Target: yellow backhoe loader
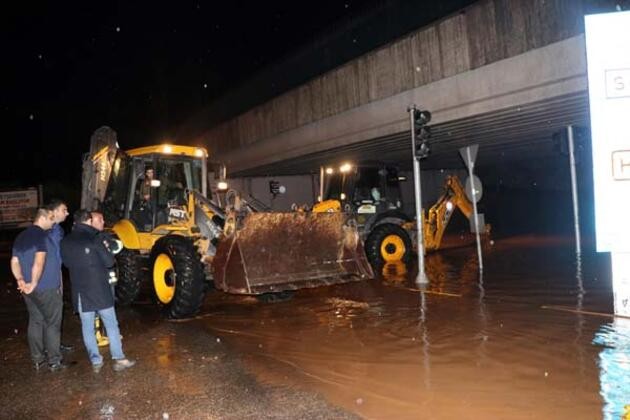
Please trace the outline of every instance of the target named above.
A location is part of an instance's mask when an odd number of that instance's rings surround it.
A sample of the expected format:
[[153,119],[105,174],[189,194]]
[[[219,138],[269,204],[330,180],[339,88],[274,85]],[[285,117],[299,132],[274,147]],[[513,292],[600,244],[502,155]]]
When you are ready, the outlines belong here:
[[[320,201],[313,206],[313,213],[335,213],[340,212],[356,215],[360,235],[365,243],[365,250],[370,263],[379,267],[384,263],[399,261],[410,261],[417,239],[417,229],[415,221],[403,212],[400,182],[403,178],[399,176],[397,168],[378,162],[365,162],[358,165],[346,163],[337,167],[321,168],[321,178]],[[465,217],[471,220],[473,206],[467,197],[460,181],[456,176],[448,175],[445,180],[443,193],[433,206],[423,216],[422,224],[424,237],[424,247],[426,251],[436,250],[440,247],[445,230],[455,209],[459,209]],[[484,230],[489,233],[490,225],[485,225]]]
[[229,293],[260,295],[372,278],[373,273],[367,259],[353,218],[348,214],[280,213],[257,213],[238,199],[228,208],[222,208],[208,197],[207,150],[199,147],[168,145],[153,146],[124,151],[118,148],[115,131],[103,126],[93,134],[90,149],[83,163],[82,208],[103,210],[108,228],[124,243],[124,250],[117,255],[118,283],[116,287],[117,301],[122,304],[131,303],[139,294],[142,281],[148,271],[156,298],[168,317],[179,318],[195,315],[202,303],[206,291],[210,285]]

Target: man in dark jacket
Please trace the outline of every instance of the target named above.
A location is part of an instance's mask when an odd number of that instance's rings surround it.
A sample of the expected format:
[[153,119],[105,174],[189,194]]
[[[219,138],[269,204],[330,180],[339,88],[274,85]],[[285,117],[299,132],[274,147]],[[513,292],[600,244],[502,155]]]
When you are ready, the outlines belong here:
[[98,373],[103,365],[103,359],[99,352],[95,336],[94,319],[97,312],[105,326],[109,340],[110,352],[114,362],[113,369],[118,372],[134,365],[135,361],[128,360],[123,353],[119,329],[114,306],[114,296],[109,282],[110,276],[110,270],[114,265],[114,258],[112,254],[98,237],[99,231],[92,224],[92,214],[85,210],[78,210],[74,216],[75,224],[72,231],[61,243],[61,253],[63,262],[69,269],[72,288],[72,299],[75,310],[79,313],[81,319],[83,340],[94,371]]

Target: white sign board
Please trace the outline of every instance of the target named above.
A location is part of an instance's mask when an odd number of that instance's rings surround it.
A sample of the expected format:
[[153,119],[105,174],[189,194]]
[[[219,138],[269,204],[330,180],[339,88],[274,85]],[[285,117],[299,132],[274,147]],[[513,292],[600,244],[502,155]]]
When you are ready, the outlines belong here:
[[[460,154],[466,165],[469,173],[469,176],[466,182],[467,194],[473,205],[473,213],[471,216],[472,221],[471,226],[471,232],[476,233],[476,237],[478,256],[478,261],[480,273],[483,269],[483,262],[482,258],[480,234],[485,228],[483,217],[480,219],[477,208],[477,203],[481,197],[482,190],[481,186],[481,182],[473,173],[478,150],[479,146],[477,144],[465,147],[459,149]],[[477,193],[479,193],[479,197],[477,197]]]
[[596,237],[597,252],[630,252],[630,123],[630,44],[630,11],[585,16],[585,25],[592,141]]
[[460,156],[461,156],[467,168],[474,168],[474,164],[476,159],[479,146],[477,144],[465,147],[459,149]]
[[481,199],[483,195],[483,187],[480,179],[476,175],[472,175],[472,177],[468,176],[464,183],[464,187],[466,196],[471,202],[476,202],[478,203]]
[[29,225],[32,221],[35,209],[38,207],[38,189],[23,189],[25,190],[0,191],[0,226],[8,226],[17,227]]

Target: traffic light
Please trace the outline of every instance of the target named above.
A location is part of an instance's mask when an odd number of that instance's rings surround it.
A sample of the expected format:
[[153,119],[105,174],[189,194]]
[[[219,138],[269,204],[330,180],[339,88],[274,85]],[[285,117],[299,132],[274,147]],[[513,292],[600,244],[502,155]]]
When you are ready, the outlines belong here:
[[431,129],[427,125],[431,120],[431,113],[426,110],[413,109],[413,116],[415,137],[416,157],[420,159],[426,158],[430,152],[429,141],[428,141],[431,136]]

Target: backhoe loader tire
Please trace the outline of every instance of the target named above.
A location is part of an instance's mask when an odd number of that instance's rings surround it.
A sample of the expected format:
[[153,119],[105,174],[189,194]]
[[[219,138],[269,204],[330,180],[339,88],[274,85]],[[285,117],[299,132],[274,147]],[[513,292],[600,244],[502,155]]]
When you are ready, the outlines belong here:
[[368,236],[365,242],[365,249],[368,259],[373,266],[379,266],[387,262],[399,261],[408,262],[412,259],[413,248],[410,237],[404,229],[396,224],[388,223],[385,223],[375,226]]
[[140,291],[142,277],[142,273],[139,254],[135,251],[127,249],[123,249],[116,257],[117,273],[118,281],[115,287],[116,302],[121,305],[127,305],[132,303],[137,297]]
[[[195,315],[199,310],[204,299],[207,288],[205,278],[204,268],[197,251],[192,241],[184,237],[173,235],[162,237],[156,242],[152,250],[150,260],[150,271],[159,305],[163,306],[165,316],[172,319],[186,318]],[[163,288],[169,288],[168,282],[172,283],[172,297],[166,297],[158,291],[158,284]],[[156,267],[159,276],[161,266],[162,278],[156,278]],[[168,276],[168,281],[164,280]]]

